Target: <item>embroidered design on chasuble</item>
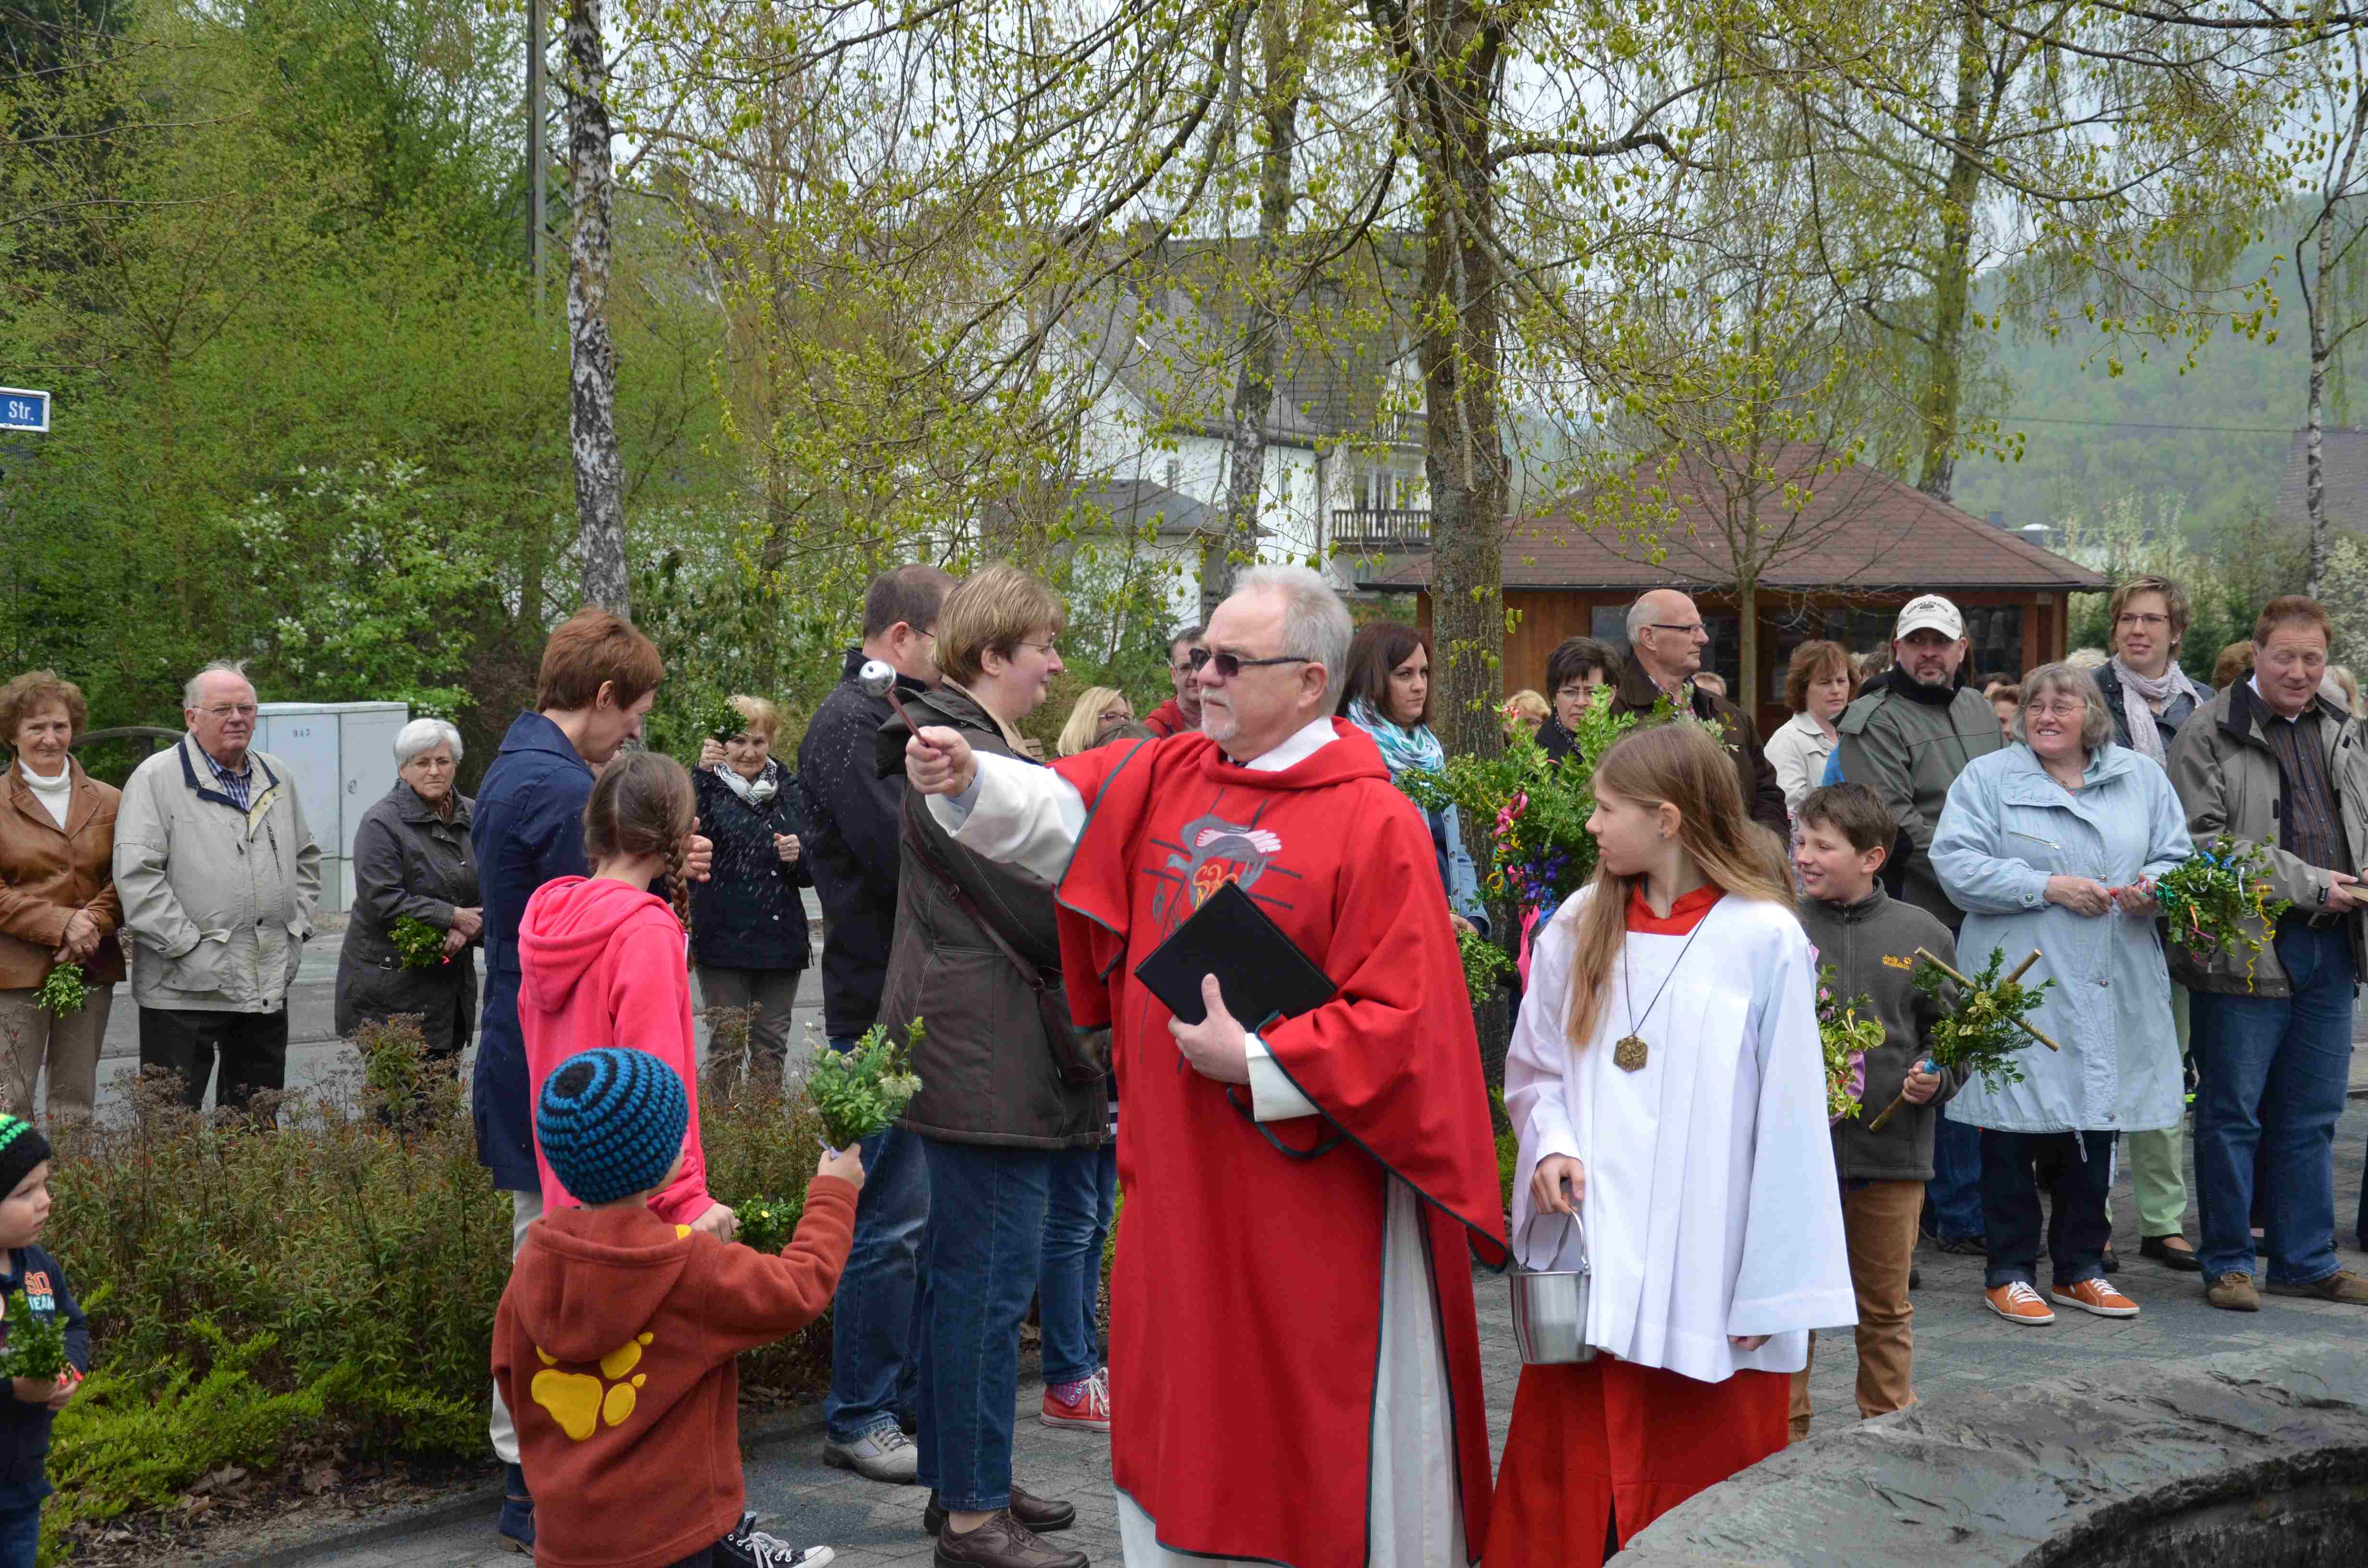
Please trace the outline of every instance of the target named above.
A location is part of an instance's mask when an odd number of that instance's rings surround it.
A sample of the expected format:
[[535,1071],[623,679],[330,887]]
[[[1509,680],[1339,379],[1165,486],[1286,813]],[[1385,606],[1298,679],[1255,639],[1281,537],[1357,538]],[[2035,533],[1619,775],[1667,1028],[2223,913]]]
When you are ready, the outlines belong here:
[[1172,840],[1155,833],[1145,838],[1153,859],[1143,871],[1156,883],[1151,911],[1163,935],[1173,931],[1224,883],[1235,882],[1254,898],[1276,909],[1292,909],[1292,900],[1256,891],[1269,872],[1297,881],[1299,874],[1275,864],[1284,848],[1281,837],[1258,824],[1273,801],[1270,797],[1259,799],[1247,822],[1234,822],[1224,813],[1228,789],[1219,786],[1209,810],[1183,824]]

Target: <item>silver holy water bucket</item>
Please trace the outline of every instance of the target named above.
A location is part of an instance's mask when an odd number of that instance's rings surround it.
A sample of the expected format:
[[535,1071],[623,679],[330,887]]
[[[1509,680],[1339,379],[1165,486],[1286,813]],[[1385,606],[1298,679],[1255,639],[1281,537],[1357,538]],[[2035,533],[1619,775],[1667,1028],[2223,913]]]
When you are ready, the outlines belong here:
[[[1575,1271],[1531,1271],[1525,1267],[1519,1253],[1514,1256],[1509,1278],[1513,1327],[1523,1365],[1578,1364],[1594,1359],[1599,1350],[1585,1340],[1591,1278],[1583,1224],[1574,1210],[1564,1216],[1578,1232],[1579,1259]],[[1533,1213],[1520,1238],[1524,1252],[1539,1214]]]

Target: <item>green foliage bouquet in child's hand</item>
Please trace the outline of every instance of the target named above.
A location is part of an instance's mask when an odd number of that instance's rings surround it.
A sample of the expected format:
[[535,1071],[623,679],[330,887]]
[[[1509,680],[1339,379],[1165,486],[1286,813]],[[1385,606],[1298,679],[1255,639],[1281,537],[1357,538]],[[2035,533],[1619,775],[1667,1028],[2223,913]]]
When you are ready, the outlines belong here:
[[1865,1052],[1884,1044],[1884,1030],[1869,996],[1864,992],[1845,1000],[1835,995],[1836,971],[1833,965],[1820,963],[1817,971],[1817,1019],[1825,1062],[1829,1121],[1860,1115],[1863,1106],[1854,1091],[1863,1085],[1861,1068]]
[[[1994,949],[1986,967],[1975,976],[1966,976],[1919,947],[1910,982],[1940,1004],[1944,1013],[1932,1028],[1927,1061],[1933,1071],[1962,1067],[1994,1092],[2025,1079],[2016,1057],[2032,1040],[2055,1051],[2057,1044],[2027,1020],[2056,982],[2050,978],[2035,986],[2023,985],[2021,978],[2041,955],[2035,949],[2012,973],[2001,974],[2005,950]],[[1906,1100],[1904,1093],[1868,1126],[1878,1131]]]
[[69,962],[57,965],[49,971],[37,994],[37,1005],[57,1017],[68,1017],[79,1011],[87,1002],[89,991],[83,970],[78,963]]
[[[807,1078],[807,1095],[822,1119],[826,1142],[833,1149],[845,1149],[894,1123],[923,1084],[910,1070],[906,1052],[889,1040],[885,1026],[874,1024],[848,1052],[840,1052],[825,1044],[816,1047],[814,1066]],[[923,1020],[916,1017],[907,1031],[909,1046],[916,1049],[924,1038]]]
[[416,916],[404,915],[397,918],[390,929],[390,939],[399,954],[404,968],[413,970],[433,969],[450,960],[445,947],[448,933]]
[[0,1349],[0,1376],[51,1383],[68,1368],[64,1322],[58,1314],[39,1315],[32,1311],[24,1291],[11,1292],[5,1303],[6,1346]]
[[2242,950],[2246,955],[2246,978],[2251,989],[2256,959],[2277,919],[2291,906],[2287,901],[2271,897],[2267,857],[2260,847],[2222,834],[2152,884],[2157,908],[2167,919],[2171,941],[2199,961],[2206,962],[2218,952]]
[[737,1241],[756,1251],[778,1255],[793,1235],[803,1213],[803,1199],[753,1199],[734,1206],[738,1226]]

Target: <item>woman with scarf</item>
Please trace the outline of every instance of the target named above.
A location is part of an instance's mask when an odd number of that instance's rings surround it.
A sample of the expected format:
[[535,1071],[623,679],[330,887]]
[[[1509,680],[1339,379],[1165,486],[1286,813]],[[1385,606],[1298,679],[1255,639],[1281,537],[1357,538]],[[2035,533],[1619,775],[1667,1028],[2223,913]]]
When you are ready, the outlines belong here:
[[788,1083],[803,1074],[789,1068],[789,1028],[799,982],[810,952],[807,921],[800,889],[812,883],[803,854],[791,778],[771,751],[781,723],[775,705],[760,697],[733,696],[728,704],[747,722],[744,732],[723,741],[706,740],[694,777],[700,829],[715,846],[711,880],[693,884],[690,901],[691,949],[705,1008],[749,1009],[746,1040],[748,1071]]
[[[2167,767],[2167,749],[2180,727],[2214,693],[2188,677],[2177,662],[2177,653],[2192,618],[2188,598],[2175,580],[2142,574],[2122,583],[2108,603],[2112,657],[2095,673],[2116,742]],[[2179,1272],[2195,1272],[2199,1267],[2194,1250],[2182,1233],[2188,1197],[2180,1159],[2180,1129],[2126,1134],[2133,1185],[2141,1220],[2142,1255]],[[2172,984],[2172,1011],[2182,1062],[2191,1056],[2189,994],[2183,986]]]
[[[1373,622],[1358,632],[1351,644],[1339,712],[1374,740],[1395,782],[1410,770],[1440,771],[1446,764],[1442,746],[1428,726],[1430,689],[1430,642],[1427,632],[1401,623]],[[1489,923],[1481,898],[1475,867],[1463,843],[1458,812],[1452,804],[1426,812],[1442,883],[1448,893],[1450,920],[1456,927],[1487,935]]]

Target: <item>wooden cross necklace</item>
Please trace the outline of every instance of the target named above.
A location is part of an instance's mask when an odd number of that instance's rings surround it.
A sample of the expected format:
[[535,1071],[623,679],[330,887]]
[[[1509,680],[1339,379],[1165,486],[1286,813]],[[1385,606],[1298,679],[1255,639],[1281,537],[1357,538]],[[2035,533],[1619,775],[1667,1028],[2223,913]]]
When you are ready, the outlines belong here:
[[1629,962],[1629,948],[1624,936],[1622,949],[1624,985],[1623,999],[1630,1007],[1630,1032],[1614,1045],[1613,1060],[1616,1066],[1632,1074],[1646,1066],[1649,1057],[1649,1047],[1639,1032],[1643,1021],[1647,1018],[1674,977],[1684,958],[1709,918],[1706,911],[1702,920],[1698,921],[1668,973],[1641,1015],[1633,1010],[1633,976]]

